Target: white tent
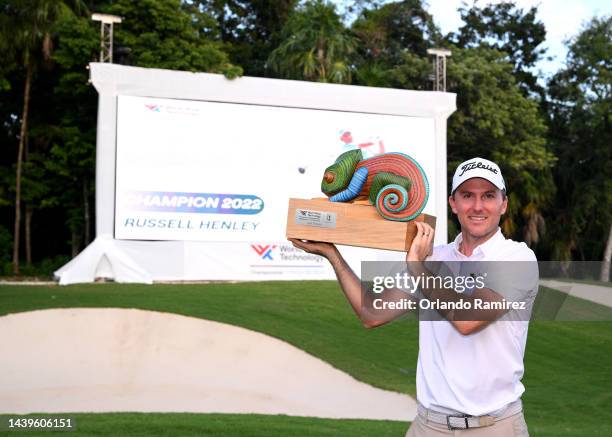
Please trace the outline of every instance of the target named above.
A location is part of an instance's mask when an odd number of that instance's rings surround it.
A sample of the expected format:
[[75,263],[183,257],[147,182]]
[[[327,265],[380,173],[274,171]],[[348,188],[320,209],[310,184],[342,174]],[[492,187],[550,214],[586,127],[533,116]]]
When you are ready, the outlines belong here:
[[[321,259],[296,250],[284,240],[284,219],[288,197],[319,197],[320,170],[354,140],[387,151],[403,151],[420,161],[430,182],[430,199],[424,212],[437,216],[436,244],[446,242],[447,179],[446,174],[446,119],[455,109],[455,94],[413,91],[245,77],[230,81],[221,75],[161,70],[95,63],[90,65],[91,81],[99,93],[96,171],[96,239],[74,259],[55,273],[61,284],[91,282],[101,277],[121,282],[212,280],[331,279],[334,272]],[[354,248],[341,248],[348,261],[358,271],[362,259],[401,259],[402,254]],[[219,202],[261,206],[262,211],[233,210],[234,215],[218,215],[219,208],[195,211],[192,202]],[[138,212],[125,202],[126,196],[141,201]],[[152,202],[162,197],[167,205]],[[214,198],[209,193],[223,193]],[[335,143],[327,145],[333,135]]]

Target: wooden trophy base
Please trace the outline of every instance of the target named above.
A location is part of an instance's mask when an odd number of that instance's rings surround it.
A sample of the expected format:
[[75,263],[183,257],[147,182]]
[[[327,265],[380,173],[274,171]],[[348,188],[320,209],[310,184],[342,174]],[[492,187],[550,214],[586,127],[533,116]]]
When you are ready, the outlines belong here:
[[408,252],[416,231],[415,221],[425,222],[435,228],[436,217],[423,214],[408,222],[402,222],[387,220],[380,216],[374,207],[367,200],[350,203],[336,202],[330,202],[327,198],[303,199],[290,198],[289,203],[286,232],[287,238],[292,238],[316,241],[321,241],[346,245]]

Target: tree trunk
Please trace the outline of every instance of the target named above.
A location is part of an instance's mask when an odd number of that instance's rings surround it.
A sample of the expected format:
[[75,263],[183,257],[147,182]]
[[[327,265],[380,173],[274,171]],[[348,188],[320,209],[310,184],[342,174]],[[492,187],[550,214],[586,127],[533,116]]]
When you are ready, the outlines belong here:
[[[24,241],[25,248],[26,262],[27,266],[31,266],[32,261],[31,240],[31,223],[33,211],[32,204],[25,202],[24,207],[25,211],[24,234]],[[29,159],[29,140],[30,138],[26,130],[25,145],[22,160],[23,164],[21,165],[26,165]]]
[[89,193],[87,176],[83,176],[83,197],[84,219],[84,246],[87,246],[90,242],[90,235],[91,223],[89,201]]
[[606,282],[610,281],[610,267],[612,259],[612,223],[611,223],[608,237],[606,247],[604,253],[603,262],[601,270],[600,279],[601,281]]
[[325,63],[325,40],[319,40],[317,46],[317,60],[319,64],[319,81],[327,82],[327,73]]
[[33,71],[33,65],[29,61],[27,68],[24,95],[24,102],[21,123],[20,135],[17,159],[16,180],[15,216],[14,233],[13,256],[12,265],[14,274],[19,274],[19,260],[20,238],[21,205],[21,178],[25,140],[27,132],[27,124],[30,96],[30,90]]
[[26,263],[29,267],[32,262],[31,239],[31,221],[33,213],[33,209],[30,204],[25,204],[25,241]]

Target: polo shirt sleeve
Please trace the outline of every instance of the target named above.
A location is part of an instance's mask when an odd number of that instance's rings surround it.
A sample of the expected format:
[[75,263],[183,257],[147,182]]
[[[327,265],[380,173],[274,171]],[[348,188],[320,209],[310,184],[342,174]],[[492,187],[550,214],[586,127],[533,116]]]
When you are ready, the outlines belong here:
[[538,291],[539,271],[536,257],[532,250],[523,243],[512,242],[510,248],[498,260],[484,262],[482,269],[486,276],[484,280],[485,286],[499,294],[508,301],[517,302],[525,302],[532,304]]

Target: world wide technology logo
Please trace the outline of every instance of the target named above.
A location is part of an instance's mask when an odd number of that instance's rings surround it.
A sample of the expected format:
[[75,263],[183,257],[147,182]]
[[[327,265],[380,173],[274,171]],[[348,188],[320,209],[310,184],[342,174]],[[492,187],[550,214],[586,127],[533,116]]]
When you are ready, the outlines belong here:
[[251,244],[251,248],[262,258],[260,259],[274,260],[272,256],[272,252],[276,247],[276,245],[259,245]]
[[[274,264],[278,267],[315,267],[320,268],[324,259],[323,257],[304,252],[290,244],[250,244],[250,246],[262,260],[273,261],[279,262],[282,264]],[[291,263],[286,265],[282,263]]]
[[181,106],[176,106],[156,104],[144,104],[144,108],[150,112],[159,113],[165,113],[173,115],[179,115],[186,116],[184,115],[193,116],[199,115],[200,111],[197,107]]

